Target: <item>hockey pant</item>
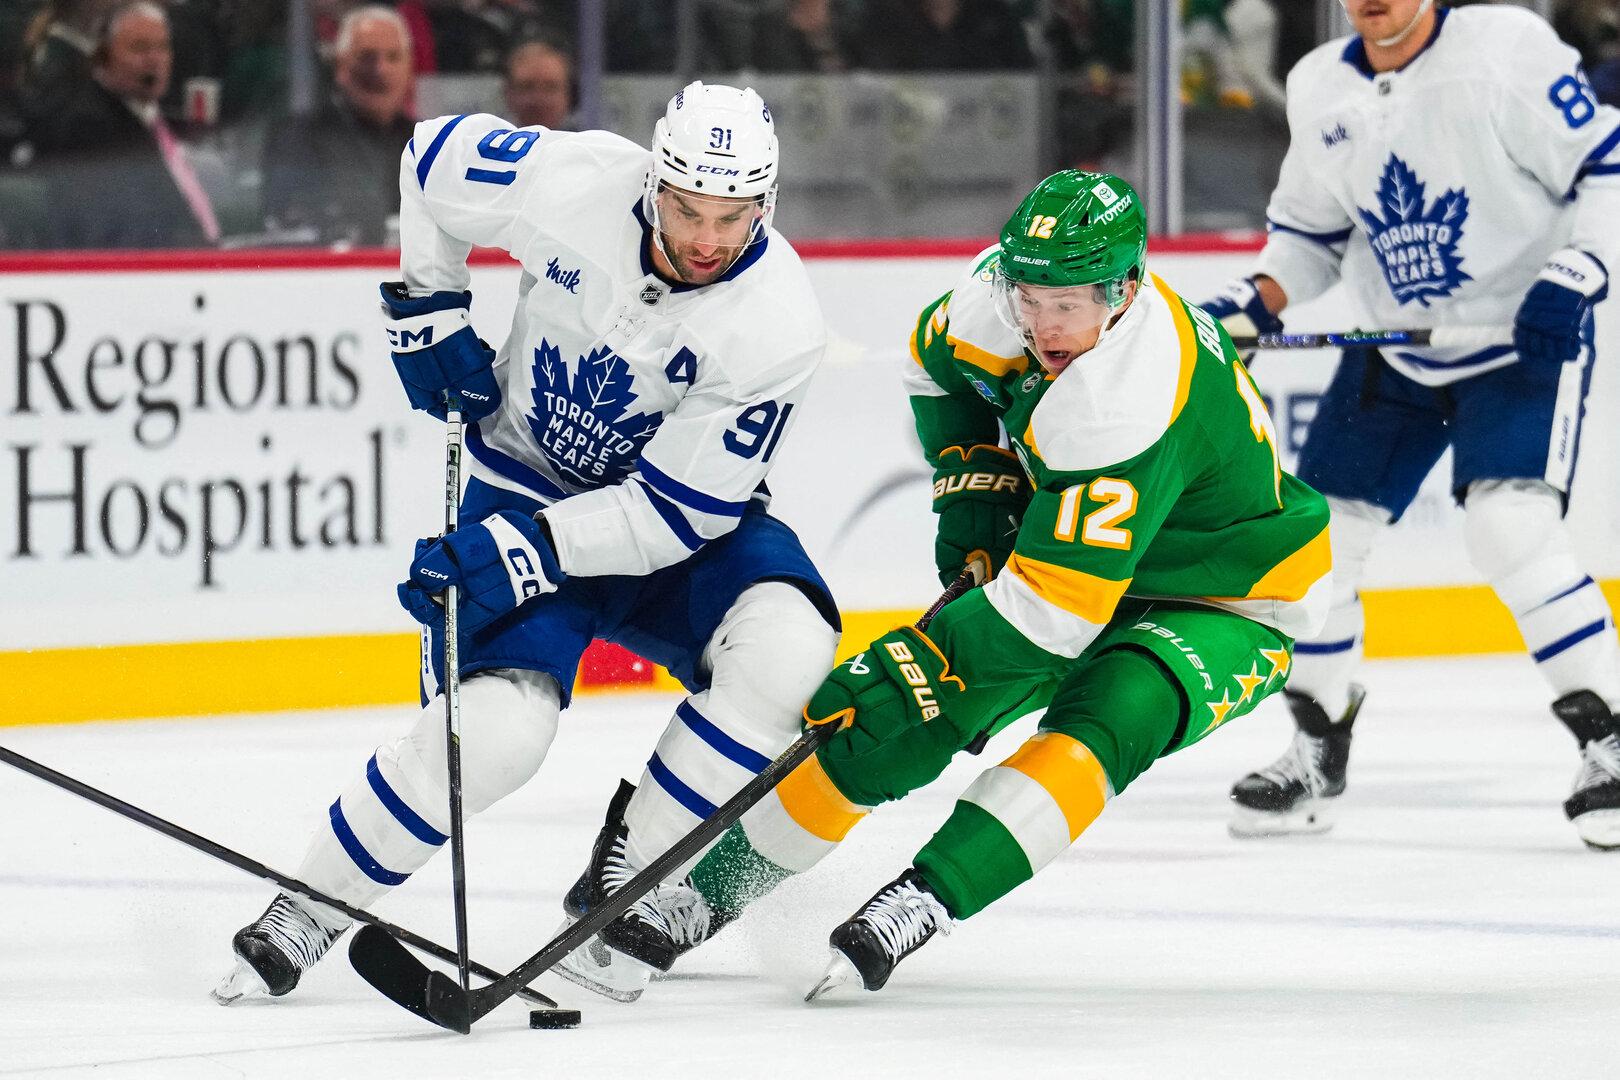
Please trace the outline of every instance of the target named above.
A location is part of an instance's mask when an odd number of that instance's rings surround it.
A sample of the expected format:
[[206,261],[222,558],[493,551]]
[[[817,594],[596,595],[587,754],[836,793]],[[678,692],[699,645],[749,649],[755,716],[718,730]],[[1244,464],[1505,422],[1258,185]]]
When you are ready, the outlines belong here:
[[[798,588],[781,582],[762,582],[743,591],[705,647],[703,663],[711,676],[708,688],[682,700],[657,746],[626,815],[631,858],[637,866],[657,856],[796,738],[802,706],[831,663],[837,634]],[[297,875],[312,886],[357,906],[367,907],[391,886],[401,884],[447,842],[449,829],[443,697],[434,697],[408,734],[376,750],[362,773],[328,809],[328,823],[315,834]],[[559,687],[548,674],[511,668],[485,671],[464,680],[461,689],[461,763],[465,813],[473,816],[519,788],[536,774],[555,736],[559,711]],[[313,912],[328,928],[342,928],[349,921],[330,909],[312,906]]]
[[[1012,890],[1065,850],[1100,814],[1106,802],[1164,755],[1196,742],[1282,688],[1289,675],[1291,641],[1276,631],[1230,612],[1196,604],[1126,602],[1098,639],[1043,697],[1050,700],[1037,733],[1002,763],[984,772],[963,792],[949,818],[913,861],[956,918],[969,917]],[[732,916],[785,878],[819,863],[885,797],[896,798],[935,779],[972,735],[942,741],[925,723],[901,737],[914,742],[916,753],[891,756],[904,764],[905,781],[871,775],[843,776],[836,756],[818,752],[749,812],[693,870],[693,882],[711,905]],[[1018,718],[1011,714],[997,722],[997,729]]]

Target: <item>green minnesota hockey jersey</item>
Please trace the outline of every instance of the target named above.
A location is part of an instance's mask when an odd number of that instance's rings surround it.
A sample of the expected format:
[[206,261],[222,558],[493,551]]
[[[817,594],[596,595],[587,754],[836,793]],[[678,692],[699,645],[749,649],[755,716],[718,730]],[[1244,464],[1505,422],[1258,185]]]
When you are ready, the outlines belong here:
[[1046,373],[994,311],[993,270],[998,248],[980,254],[964,281],[924,310],[915,329],[906,383],[924,449],[932,463],[949,447],[998,443],[1003,429],[1032,481],[1033,494],[1007,565],[984,589],[984,597],[1008,626],[1052,658],[1076,658],[1101,632],[1123,597],[1178,599],[1230,610],[1297,638],[1315,633],[1327,612],[1330,566],[1327,505],[1319,494],[1280,467],[1275,432],[1264,403],[1225,333],[1212,318],[1150,274],[1126,312],[1095,347],[1056,376]]

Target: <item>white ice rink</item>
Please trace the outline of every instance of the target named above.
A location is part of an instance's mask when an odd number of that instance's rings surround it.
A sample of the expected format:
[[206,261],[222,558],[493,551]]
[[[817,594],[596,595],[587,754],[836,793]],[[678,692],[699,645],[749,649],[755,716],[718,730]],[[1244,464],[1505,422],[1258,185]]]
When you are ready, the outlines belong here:
[[[1005,733],[982,759],[961,761],[934,787],[879,813],[814,873],[791,883],[629,1006],[614,1005],[547,975],[539,987],[586,1013],[577,1031],[530,1031],[522,1003],[504,1005],[465,1038],[435,1029],[377,996],[350,971],[341,944],[289,999],[223,1010],[206,993],[230,963],[228,937],[266,904],[272,888],[28,776],[0,766],[0,1076],[197,1077],[827,1077],[1061,1076],[1065,1077],[1620,1077],[1620,856],[1585,851],[1560,812],[1577,759],[1526,659],[1373,663],[1340,827],[1325,839],[1238,843],[1225,835],[1225,794],[1234,777],[1276,756],[1287,740],[1285,711],[1276,703],[1148,772],[1065,857],[1011,896],[907,961],[885,992],[809,1007],[799,1000],[824,963],[826,932],[905,865],[974,773],[1018,741]],[[3,744],[287,871],[295,868],[306,835],[377,743],[409,723],[401,709],[0,730]],[[582,697],[536,782],[468,827],[473,955],[504,970],[534,951],[557,925],[559,896],[580,869],[617,775],[636,776],[672,702],[668,697]],[[448,859],[442,857],[378,906],[379,914],[449,943]]]

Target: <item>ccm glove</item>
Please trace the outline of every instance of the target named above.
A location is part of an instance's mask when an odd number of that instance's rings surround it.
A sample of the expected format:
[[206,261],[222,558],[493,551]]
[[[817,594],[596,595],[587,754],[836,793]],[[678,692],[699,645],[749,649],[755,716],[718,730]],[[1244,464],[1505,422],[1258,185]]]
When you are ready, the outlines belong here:
[[[1218,295],[1198,305],[1221,323],[1233,338],[1283,332],[1284,327],[1282,320],[1267,309],[1261,298],[1254,277],[1245,277],[1230,282]],[[1242,350],[1245,358],[1254,350]]]
[[1522,302],[1515,319],[1514,346],[1523,362],[1550,369],[1576,358],[1582,345],[1582,328],[1592,308],[1606,297],[1608,289],[1607,269],[1595,257],[1574,248],[1565,248],[1551,255]]
[[541,523],[517,511],[502,510],[476,524],[433,540],[418,540],[408,580],[397,587],[400,602],[419,623],[442,628],[444,615],[442,594],[449,586],[458,586],[463,631],[474,634],[532,598],[552,592],[566,579]]
[[413,408],[426,411],[442,420],[446,417],[446,394],[457,394],[465,420],[476,421],[494,412],[502,399],[493,370],[495,351],[477,337],[470,324],[470,292],[439,291],[425,297],[410,298],[403,282],[385,282],[380,287],[392,359]]
[[1012,551],[1025,508],[1030,500],[1029,482],[1018,459],[1011,451],[985,444],[947,447],[939,456],[933,483],[933,510],[938,516],[935,548],[936,564],[941,584],[949,585],[969,564],[978,563],[983,571],[978,580],[985,583],[1002,568]]

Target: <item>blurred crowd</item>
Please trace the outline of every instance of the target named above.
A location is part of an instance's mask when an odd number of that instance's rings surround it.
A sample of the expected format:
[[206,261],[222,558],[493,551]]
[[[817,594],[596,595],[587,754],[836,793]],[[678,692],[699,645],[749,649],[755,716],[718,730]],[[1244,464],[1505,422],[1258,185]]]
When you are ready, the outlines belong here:
[[[419,78],[467,75],[499,78],[506,117],[519,126],[575,127],[575,76],[571,39],[579,14],[572,0],[0,0],[0,247],[187,247],[260,243],[383,244],[397,206],[398,159],[416,116]],[[1135,0],[694,0],[606,0],[609,73],[742,72],[767,74],[1042,70],[1055,78],[1055,159],[1080,166],[1100,163],[1133,137]],[[1186,37],[1183,98],[1193,108],[1244,111],[1280,124],[1283,75],[1316,41],[1315,5],[1293,0],[1183,0]],[[1583,53],[1594,82],[1610,101],[1620,95],[1620,1],[1566,0],[1557,9],[1557,27]],[[289,7],[297,3],[319,64],[316,100],[305,109],[289,109],[297,59],[289,54]]]

